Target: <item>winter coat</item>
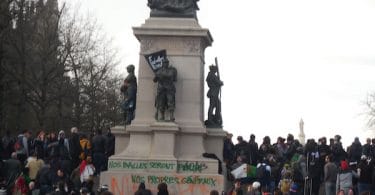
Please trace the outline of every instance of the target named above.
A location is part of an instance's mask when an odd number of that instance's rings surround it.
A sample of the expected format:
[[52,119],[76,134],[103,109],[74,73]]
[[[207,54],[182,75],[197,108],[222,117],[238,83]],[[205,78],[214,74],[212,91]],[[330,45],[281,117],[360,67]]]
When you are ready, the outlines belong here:
[[341,190],[347,191],[345,190],[349,189],[353,188],[353,177],[358,177],[358,176],[354,171],[350,170],[345,170],[347,171],[342,171],[337,175],[336,184],[336,192],[337,192]]

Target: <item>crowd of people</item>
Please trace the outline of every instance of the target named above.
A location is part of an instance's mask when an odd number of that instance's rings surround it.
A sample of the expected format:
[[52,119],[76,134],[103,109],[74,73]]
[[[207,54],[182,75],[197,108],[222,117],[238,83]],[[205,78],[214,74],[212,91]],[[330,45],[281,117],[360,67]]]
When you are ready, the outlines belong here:
[[[375,194],[375,139],[368,138],[363,146],[359,139],[355,138],[353,143],[345,149],[342,145],[340,135],[335,136],[327,142],[327,137],[320,138],[317,142],[313,139],[309,139],[304,146],[289,133],[286,138],[278,137],[276,143],[272,144],[269,136],[265,136],[259,147],[255,139],[255,135],[251,134],[248,142],[244,140],[242,136],[237,137],[238,144],[233,144],[232,139],[233,134],[228,134],[224,140],[223,157],[227,170],[227,178],[235,184],[228,194],[233,195],[249,194],[253,195],[268,194],[289,194],[293,195],[306,194],[312,194],[316,195],[323,192],[328,195],[344,194],[342,195],[355,194],[361,195],[366,194]],[[246,176],[238,177],[232,172],[245,164],[247,164],[247,172]]]
[[8,131],[0,141],[0,175],[1,193],[16,194],[93,194],[99,190],[102,194],[111,194],[108,190],[108,186],[101,186],[98,188],[94,189],[94,178],[101,174],[100,172],[106,170],[107,166],[108,157],[114,154],[115,144],[115,138],[109,129],[105,135],[99,130],[89,135],[78,131],[77,127],[72,127],[69,137],[63,130],[56,132],[51,132],[39,131],[33,136],[32,131],[26,130],[17,136],[12,137]]
[[[357,137],[350,146],[344,149],[341,142],[341,136],[337,135],[327,143],[327,138],[323,137],[316,141],[310,138],[304,146],[289,133],[286,138],[280,137],[272,144],[269,136],[264,137],[259,147],[255,139],[255,135],[251,135],[249,141],[245,141],[242,136],[238,136],[236,145],[232,141],[233,135],[229,133],[224,140],[223,155],[223,160],[228,170],[226,176],[228,180],[233,182],[233,187],[227,194],[232,195],[251,194],[249,195],[272,194],[288,195],[311,194],[318,195],[321,189],[328,195],[375,194],[375,139],[367,139],[363,145]],[[114,154],[115,144],[115,138],[110,129],[104,134],[99,130],[89,135],[79,131],[74,126],[68,135],[62,130],[55,132],[38,131],[34,136],[31,131],[26,130],[17,136],[12,137],[8,132],[0,139],[0,193],[23,194],[112,194],[108,190],[108,186],[104,186],[94,189],[94,178],[107,168],[108,157]],[[239,177],[231,173],[245,164],[247,168],[246,176]],[[147,194],[151,193],[142,184],[136,194]],[[166,186],[160,185],[161,189],[167,190]],[[213,191],[209,194],[216,194],[218,191]]]

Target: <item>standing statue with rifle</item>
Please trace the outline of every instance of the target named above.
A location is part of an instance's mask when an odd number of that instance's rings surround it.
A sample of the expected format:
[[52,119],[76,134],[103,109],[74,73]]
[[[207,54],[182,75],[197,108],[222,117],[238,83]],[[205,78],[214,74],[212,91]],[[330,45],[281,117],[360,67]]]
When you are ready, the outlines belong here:
[[211,128],[221,128],[222,126],[221,105],[221,87],[223,86],[223,82],[220,79],[219,71],[217,62],[217,58],[215,58],[215,61],[216,65],[213,65],[209,66],[210,71],[207,76],[206,81],[209,88],[208,93],[207,91],[207,96],[210,100],[208,112],[208,118],[205,122],[206,127]]

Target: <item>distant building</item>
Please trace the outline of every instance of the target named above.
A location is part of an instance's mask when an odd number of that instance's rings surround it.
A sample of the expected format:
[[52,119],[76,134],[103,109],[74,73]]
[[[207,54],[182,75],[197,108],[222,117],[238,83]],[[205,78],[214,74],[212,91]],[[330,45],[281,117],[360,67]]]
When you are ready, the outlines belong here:
[[299,126],[300,132],[298,136],[299,138],[300,143],[303,145],[305,145],[305,139],[304,126],[304,122],[302,118],[301,119],[299,123]]

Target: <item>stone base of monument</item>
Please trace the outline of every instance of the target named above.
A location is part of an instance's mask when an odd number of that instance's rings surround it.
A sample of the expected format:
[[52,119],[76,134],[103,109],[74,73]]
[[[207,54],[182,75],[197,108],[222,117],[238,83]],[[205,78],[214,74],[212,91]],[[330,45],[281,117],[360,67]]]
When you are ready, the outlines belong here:
[[108,166],[108,171],[101,173],[100,178],[101,185],[107,184],[109,186],[109,190],[115,194],[125,195],[132,194],[137,190],[140,183],[144,182],[149,189],[156,195],[158,184],[165,182],[168,186],[169,193],[173,195],[198,195],[209,194],[210,191],[214,189],[220,191],[224,190],[224,179],[223,175],[218,174],[218,161],[204,158],[200,159],[154,159],[124,159],[124,156],[114,156],[109,159]]
[[[181,133],[179,127],[173,123],[162,123],[158,122],[150,125],[151,131],[144,131],[141,133],[134,134],[134,126],[128,129],[131,133],[132,139],[128,140],[128,135],[121,132],[121,127],[112,128],[112,132],[116,135],[116,146],[118,145],[120,140],[128,142],[125,150],[110,157],[108,163],[108,171],[100,173],[100,185],[109,185],[109,190],[117,195],[131,195],[137,190],[140,183],[144,182],[147,188],[156,194],[158,184],[163,182],[168,185],[169,194],[174,195],[199,195],[208,194],[212,190],[217,190],[220,192],[226,189],[227,183],[223,174],[219,174],[219,165],[218,160],[203,157],[201,153],[190,157],[186,156],[175,155],[175,151],[168,149],[173,147],[163,147],[166,146],[175,145],[175,142],[180,142]],[[206,129],[204,136],[198,136],[202,138],[205,153],[215,154],[220,159],[222,159],[223,136],[227,133],[221,129]],[[151,130],[155,128],[159,129],[156,132]],[[192,136],[192,142],[196,139]],[[182,136],[186,137],[185,132]],[[142,156],[140,150],[144,153]],[[159,149],[164,148],[164,150]]]

